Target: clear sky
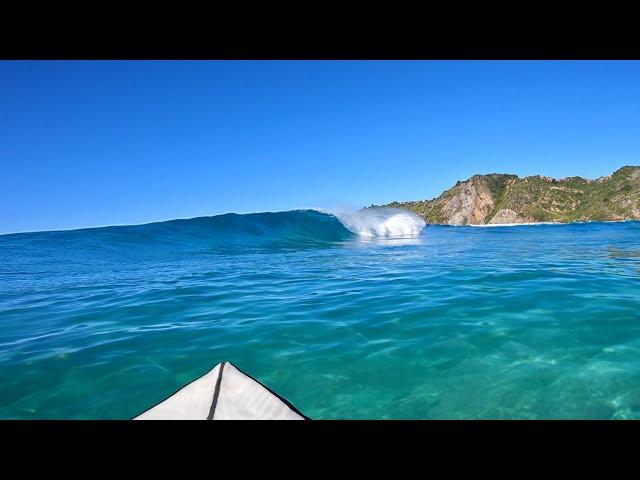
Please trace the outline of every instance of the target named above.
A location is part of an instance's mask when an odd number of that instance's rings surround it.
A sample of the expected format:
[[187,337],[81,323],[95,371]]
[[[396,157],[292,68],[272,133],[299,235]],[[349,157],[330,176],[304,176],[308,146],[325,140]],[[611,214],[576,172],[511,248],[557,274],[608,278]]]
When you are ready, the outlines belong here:
[[384,61],[237,61],[185,62],[118,61],[12,62],[0,62],[0,233],[136,223],[235,212],[273,211],[312,207],[358,206],[435,197],[458,180],[479,173],[541,174],[556,177],[577,175],[596,178],[627,164],[640,165],[640,62],[528,61]]

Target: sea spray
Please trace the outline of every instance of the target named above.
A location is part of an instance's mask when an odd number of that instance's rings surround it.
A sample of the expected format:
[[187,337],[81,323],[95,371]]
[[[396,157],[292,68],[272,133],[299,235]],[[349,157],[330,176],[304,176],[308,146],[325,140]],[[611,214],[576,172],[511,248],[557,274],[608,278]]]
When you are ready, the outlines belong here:
[[426,225],[424,220],[416,214],[407,210],[382,207],[375,207],[352,211],[338,211],[326,212],[334,216],[350,231],[364,237],[403,237],[419,235],[424,229]]

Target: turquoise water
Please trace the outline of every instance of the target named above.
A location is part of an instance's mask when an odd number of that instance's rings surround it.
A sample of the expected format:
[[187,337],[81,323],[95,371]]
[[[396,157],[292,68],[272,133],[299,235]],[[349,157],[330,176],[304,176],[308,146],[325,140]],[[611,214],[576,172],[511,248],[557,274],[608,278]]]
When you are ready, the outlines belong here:
[[362,237],[349,231],[333,216],[310,210],[270,214],[230,215],[136,226],[6,235],[0,237],[0,418],[130,418],[224,360],[229,360],[282,395],[311,418],[435,419],[506,418],[533,419],[556,418],[640,418],[640,222],[482,228],[429,226],[419,235],[405,238]]

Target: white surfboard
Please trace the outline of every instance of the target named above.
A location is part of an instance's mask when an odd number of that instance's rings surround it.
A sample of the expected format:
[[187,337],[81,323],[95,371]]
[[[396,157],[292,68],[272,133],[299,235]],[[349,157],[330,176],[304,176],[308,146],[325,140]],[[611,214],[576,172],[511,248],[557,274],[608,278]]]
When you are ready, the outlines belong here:
[[134,420],[300,420],[309,419],[286,400],[228,362],[223,362],[201,377],[185,386],[168,398],[135,417]]

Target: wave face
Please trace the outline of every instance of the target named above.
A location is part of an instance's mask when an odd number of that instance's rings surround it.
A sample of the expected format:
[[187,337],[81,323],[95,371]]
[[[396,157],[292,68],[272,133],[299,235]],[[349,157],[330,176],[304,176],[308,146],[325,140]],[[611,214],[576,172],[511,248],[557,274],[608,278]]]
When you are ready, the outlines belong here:
[[131,418],[227,359],[291,401],[306,415],[320,419],[626,418],[640,419],[640,328],[640,222],[542,225],[496,228],[430,226],[422,234],[422,224],[401,211],[369,209],[356,212],[325,213],[311,210],[209,217],[142,225],[0,236],[0,418]]
[[399,209],[380,207],[347,212],[341,211],[299,210],[283,212],[246,214],[228,214],[217,216],[165,222],[138,226],[143,230],[147,228],[158,234],[160,230],[176,230],[178,234],[196,237],[205,237],[222,244],[236,243],[249,245],[254,244],[271,244],[276,243],[293,246],[305,243],[342,241],[352,238],[352,234],[364,237],[412,237],[422,233],[426,225],[422,218],[410,211]]
[[320,246],[328,243],[344,241],[352,237],[352,233],[334,216],[314,210],[298,210],[283,212],[246,214],[227,214],[218,216],[165,222],[152,226],[162,231],[170,229],[179,237],[201,242],[212,248],[224,248],[228,249],[293,248]]

